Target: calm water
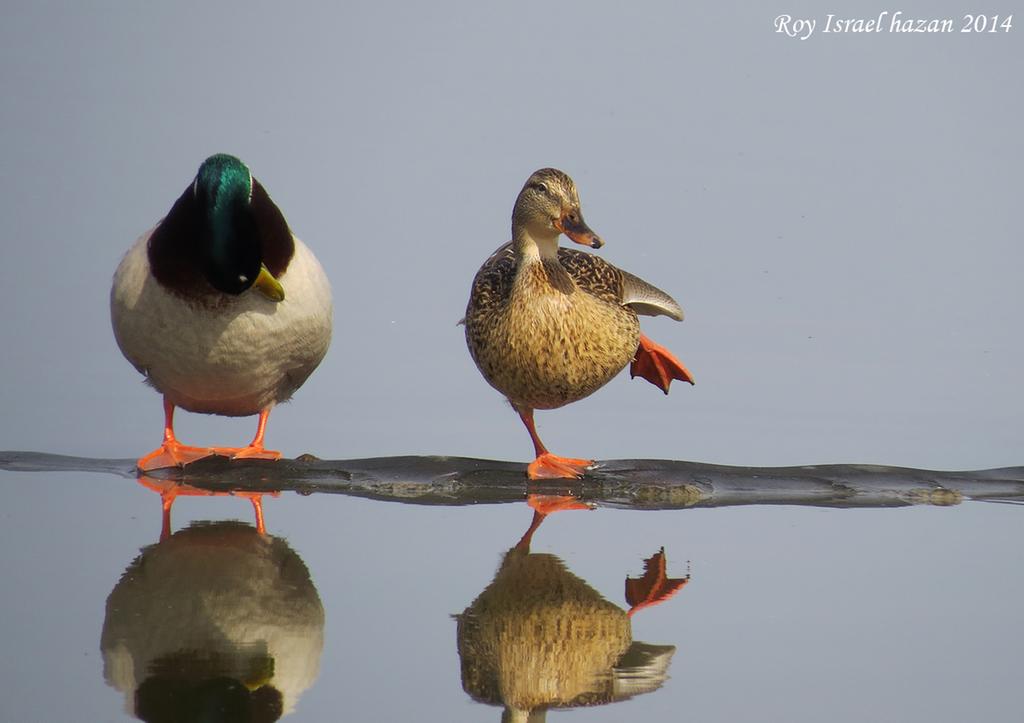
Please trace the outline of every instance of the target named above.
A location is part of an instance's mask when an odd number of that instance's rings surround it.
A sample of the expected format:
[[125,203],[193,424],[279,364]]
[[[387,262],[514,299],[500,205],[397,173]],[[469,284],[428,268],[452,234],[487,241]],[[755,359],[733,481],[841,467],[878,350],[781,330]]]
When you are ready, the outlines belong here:
[[[593,705],[547,715],[585,720],[986,721],[1019,720],[1015,680],[1024,638],[1019,506],[984,502],[874,509],[755,506],[659,511],[602,508],[552,513],[537,529],[528,548],[513,551],[532,522],[526,503],[432,506],[366,500],[342,495],[285,493],[264,499],[267,537],[255,534],[250,503],[239,497],[179,497],[171,512],[170,538],[161,543],[161,497],[133,480],[103,474],[5,472],[0,554],[5,579],[2,672],[8,694],[0,702],[0,720],[131,720],[125,711],[137,698],[167,713],[173,698],[285,711],[290,720],[500,720],[502,708],[475,701],[587,701]],[[668,578],[691,578],[673,597],[629,615],[623,582],[644,574],[644,560],[664,548]],[[477,634],[457,636],[461,612]]]

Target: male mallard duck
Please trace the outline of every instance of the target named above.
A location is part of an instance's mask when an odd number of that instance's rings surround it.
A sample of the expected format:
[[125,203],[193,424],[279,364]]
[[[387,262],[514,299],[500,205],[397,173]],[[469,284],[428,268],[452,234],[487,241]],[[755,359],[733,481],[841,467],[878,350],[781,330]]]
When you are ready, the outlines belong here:
[[[281,453],[264,449],[265,426],[272,406],[291,397],[323,359],[331,337],[332,307],[329,283],[313,253],[291,232],[281,212],[241,159],[220,153],[205,160],[194,179],[161,222],[137,240],[116,269],[111,294],[111,317],[116,340],[123,354],[163,396],[165,415],[164,444],[137,462],[142,470],[184,464],[211,454],[277,460]],[[243,416],[259,414],[257,434],[246,448],[198,448],[179,444],[173,432],[174,407],[198,413]]]
[[577,243],[599,249],[604,243],[583,221],[576,185],[566,173],[546,167],[532,174],[517,197],[512,216],[512,239],[488,258],[475,276],[464,322],[469,351],[487,382],[505,395],[518,412],[534,443],[536,458],[528,467],[529,478],[579,477],[594,461],[559,457],[547,451],[536,431],[533,419],[534,409],[553,409],[584,398],[603,386],[631,361],[631,375],[644,377],[667,393],[672,379],[694,383],[691,374],[672,354],[640,333],[637,314],[664,315],[682,321],[682,308],[665,292],[593,255],[559,247],[557,238],[563,233]]

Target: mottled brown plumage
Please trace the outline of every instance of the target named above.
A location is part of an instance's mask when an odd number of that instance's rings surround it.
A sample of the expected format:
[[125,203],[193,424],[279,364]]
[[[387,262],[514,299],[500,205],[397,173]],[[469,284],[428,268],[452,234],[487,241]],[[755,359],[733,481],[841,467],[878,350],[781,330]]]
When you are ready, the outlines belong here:
[[558,248],[557,259],[528,264],[522,275],[517,274],[517,263],[511,242],[502,246],[485,263],[474,280],[466,321],[466,338],[471,353],[486,380],[518,406],[550,410],[589,396],[621,371],[636,353],[640,331],[636,312],[622,304],[622,271],[598,257],[572,249]]
[[556,169],[541,169],[530,177],[517,198],[513,212],[512,239],[488,258],[475,276],[464,321],[467,345],[484,378],[512,402],[532,435],[538,458],[529,470],[530,476],[577,476],[590,460],[568,460],[548,454],[532,426],[533,409],[554,409],[590,395],[617,375],[632,360],[651,355],[660,357],[661,367],[646,357],[639,373],[666,391],[672,378],[691,380],[685,368],[659,347],[653,351],[640,332],[637,314],[662,314],[681,321],[683,312],[671,297],[644,281],[591,254],[557,247],[562,232],[578,243],[598,249],[604,242],[583,222],[577,191],[571,178]]

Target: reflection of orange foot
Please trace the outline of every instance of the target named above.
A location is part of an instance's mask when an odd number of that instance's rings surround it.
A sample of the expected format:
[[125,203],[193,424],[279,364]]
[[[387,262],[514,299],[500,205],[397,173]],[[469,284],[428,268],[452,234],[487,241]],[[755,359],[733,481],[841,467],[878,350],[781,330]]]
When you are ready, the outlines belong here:
[[528,466],[527,473],[530,479],[547,479],[568,478],[573,479],[582,477],[586,470],[594,465],[594,460],[568,458],[560,457],[548,452],[541,454]]
[[641,334],[637,351],[635,357],[630,366],[630,372],[631,378],[642,377],[661,389],[667,394],[672,380],[676,379],[694,384],[693,376],[685,366],[668,350]]
[[591,510],[591,506],[578,500],[576,497],[570,496],[547,495],[539,494],[529,494],[527,500],[528,505],[540,514],[545,516],[557,511],[570,510]]
[[175,440],[166,441],[159,448],[139,459],[137,463],[139,470],[146,471],[171,467],[180,467],[211,455],[215,452],[208,448],[203,448],[184,445],[179,443]]
[[593,508],[572,496],[529,494],[527,498],[528,505],[534,509],[534,515],[530,526],[517,545],[517,549],[528,551],[534,534],[546,517],[551,513],[564,510],[589,510]]
[[265,526],[262,505],[262,498],[266,493],[273,497],[278,497],[280,492],[276,490],[265,492],[255,492],[239,490],[221,491],[206,490],[175,481],[151,478],[141,474],[137,479],[141,485],[160,494],[162,506],[162,519],[161,540],[166,540],[171,534],[171,511],[176,499],[182,496],[237,496],[250,500],[254,510],[257,531],[261,534],[265,534]]
[[143,486],[158,493],[161,497],[162,509],[162,520],[160,540],[164,541],[171,536],[171,511],[174,503],[178,496],[209,496],[215,493],[199,489],[176,481],[151,478],[143,474],[138,477],[137,481]]
[[630,605],[629,615],[633,615],[638,610],[656,605],[671,597],[681,589],[690,579],[688,574],[685,578],[671,579],[666,576],[666,559],[663,547],[657,553],[644,561],[645,572],[641,578],[626,578],[625,587],[626,602]]
[[268,450],[260,446],[251,445],[241,448],[216,447],[211,449],[210,453],[227,457],[233,459],[249,459],[276,460],[280,459],[282,455],[279,451]]

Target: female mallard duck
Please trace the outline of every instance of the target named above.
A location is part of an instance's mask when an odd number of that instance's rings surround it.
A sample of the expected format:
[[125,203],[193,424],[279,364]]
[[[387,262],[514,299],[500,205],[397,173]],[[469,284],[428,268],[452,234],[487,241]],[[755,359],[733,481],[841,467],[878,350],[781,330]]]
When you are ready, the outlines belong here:
[[[277,460],[281,453],[263,449],[266,421],[274,404],[288,400],[324,358],[331,337],[332,311],[330,287],[323,270],[311,251],[291,232],[283,215],[241,159],[220,153],[204,161],[195,178],[162,221],[136,241],[115,272],[111,294],[111,318],[116,340],[123,354],[163,396],[165,415],[164,444],[137,462],[142,470],[184,464],[212,454]],[[181,445],[174,436],[173,417],[175,406],[194,412],[232,416],[260,415],[255,439],[245,448],[203,448]]]
[[580,477],[593,460],[565,458],[550,454],[539,438],[533,422],[534,409],[553,409],[586,397],[608,382],[631,361],[631,376],[641,376],[668,393],[672,378],[694,383],[689,371],[669,352],[640,333],[637,315],[665,315],[681,321],[684,313],[677,303],[663,291],[591,254],[558,247],[558,237],[563,233],[577,243],[599,249],[604,243],[584,222],[576,186],[568,174],[547,167],[532,174],[519,194],[512,213],[512,240],[489,257],[475,276],[464,322],[467,345],[485,380],[508,398],[530,433],[537,457],[528,467],[529,478]]

